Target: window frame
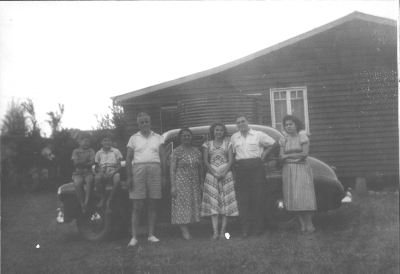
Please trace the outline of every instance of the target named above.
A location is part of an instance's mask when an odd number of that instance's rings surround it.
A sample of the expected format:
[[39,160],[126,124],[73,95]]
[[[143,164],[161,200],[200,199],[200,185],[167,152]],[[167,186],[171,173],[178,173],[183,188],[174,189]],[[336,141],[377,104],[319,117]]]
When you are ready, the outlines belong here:
[[[272,127],[276,128],[275,107],[274,92],[277,92],[286,91],[286,105],[288,113],[286,114],[292,114],[291,103],[290,92],[296,90],[302,90],[303,92],[304,116],[305,134],[310,135],[308,107],[307,86],[300,86],[302,87],[298,87],[276,88],[271,88],[270,91],[270,99],[271,113]],[[280,131],[283,129],[277,129]]]
[[[160,106],[160,114],[159,112],[160,118],[160,124],[161,134],[175,127],[169,128],[167,128],[166,125],[174,124],[172,123],[163,123],[163,114],[166,113],[170,112],[173,116],[176,111],[177,118],[178,116],[179,118],[179,110],[177,105],[169,105],[165,106]],[[176,123],[179,124],[179,122]],[[166,128],[168,129],[165,129]]]

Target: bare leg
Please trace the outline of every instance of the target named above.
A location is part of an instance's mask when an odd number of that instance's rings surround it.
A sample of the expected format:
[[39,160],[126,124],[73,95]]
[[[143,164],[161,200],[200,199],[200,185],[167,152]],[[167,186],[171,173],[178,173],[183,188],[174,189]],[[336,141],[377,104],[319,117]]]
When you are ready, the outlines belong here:
[[298,212],[297,215],[301,226],[301,230],[303,233],[306,229],[306,225],[305,220],[303,214],[303,212]]
[[183,237],[187,240],[190,240],[188,239],[192,238],[190,234],[186,225],[180,225],[180,228],[182,232]]
[[84,181],[82,177],[74,176],[74,181],[75,189],[77,196],[79,202],[83,209],[84,205],[83,207],[85,201],[84,200]]
[[222,222],[220,236],[221,239],[226,239],[225,234],[227,223],[228,218],[224,213],[222,216]]
[[106,183],[104,179],[105,179],[103,174],[100,173],[95,175],[95,181],[96,189],[100,197],[100,201],[97,205],[97,207],[101,207],[104,205],[105,199],[105,193]]
[[315,228],[313,225],[312,221],[312,217],[313,213],[311,212],[306,212],[305,211],[304,216],[306,223],[306,229],[308,232],[312,232],[316,229]]
[[148,210],[149,228],[149,237],[153,236],[154,234],[154,230],[156,218],[156,211],[157,199],[148,198]]
[[111,204],[114,198],[115,194],[120,187],[121,186],[120,181],[120,175],[118,173],[113,176],[113,185],[109,198],[107,202],[106,210],[106,214],[110,214],[111,212]]
[[137,238],[137,231],[139,223],[140,218],[140,214],[143,207],[143,200],[133,200],[132,219],[132,238]]
[[84,204],[86,208],[89,205],[90,199],[91,198],[94,186],[94,178],[93,174],[88,174],[90,175],[85,176],[86,188],[86,194],[85,202]]
[[213,228],[213,235],[211,239],[213,240],[217,240],[218,238],[218,225],[219,215],[217,214],[213,214],[215,215],[211,215],[212,224]]

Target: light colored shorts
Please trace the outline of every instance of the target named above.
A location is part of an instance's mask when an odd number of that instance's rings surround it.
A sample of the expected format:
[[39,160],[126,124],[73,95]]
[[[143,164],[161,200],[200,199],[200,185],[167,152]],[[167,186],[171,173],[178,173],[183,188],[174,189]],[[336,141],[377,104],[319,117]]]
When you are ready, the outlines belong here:
[[147,198],[157,199],[161,199],[161,192],[162,188],[161,181],[162,174],[161,167],[159,163],[135,163],[133,166],[133,186],[131,181],[130,184],[129,199],[143,199]]

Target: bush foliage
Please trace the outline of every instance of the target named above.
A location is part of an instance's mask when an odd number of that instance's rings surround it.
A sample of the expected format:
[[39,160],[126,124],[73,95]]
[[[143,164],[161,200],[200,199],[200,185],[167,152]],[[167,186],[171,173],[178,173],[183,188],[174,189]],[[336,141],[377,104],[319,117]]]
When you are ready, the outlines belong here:
[[[63,128],[61,127],[64,110],[64,105],[59,104],[59,112],[55,112],[51,111],[47,113],[50,119],[47,120],[52,130],[51,138],[43,138],[36,117],[35,107],[32,100],[28,98],[28,101],[21,104],[13,100],[4,119],[2,129],[2,151],[7,151],[6,155],[2,155],[2,185],[4,190],[8,189],[10,185],[29,185],[32,178],[45,169],[54,169],[55,179],[55,185],[58,186],[70,182],[72,173],[74,168],[71,158],[73,150],[79,146],[78,139],[80,130]],[[117,106],[110,107],[111,114],[96,116],[98,123],[97,128],[90,132],[92,138],[91,147],[96,151],[100,150],[102,138],[105,133],[112,136],[114,143],[114,147],[117,147],[124,155],[126,142],[124,133],[125,131],[125,125],[123,109]],[[40,153],[46,146],[50,147],[55,157],[54,161],[50,161]],[[26,124],[28,120],[31,125]]]

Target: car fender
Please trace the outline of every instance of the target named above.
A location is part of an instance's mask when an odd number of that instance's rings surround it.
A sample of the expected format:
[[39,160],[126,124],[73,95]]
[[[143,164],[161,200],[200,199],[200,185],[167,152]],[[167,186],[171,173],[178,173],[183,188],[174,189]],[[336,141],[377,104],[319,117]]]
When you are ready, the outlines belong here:
[[63,185],[59,187],[58,191],[58,195],[59,199],[63,204],[64,222],[64,223],[68,223],[77,218],[79,213],[80,205],[77,196],[76,197],[75,187],[73,183],[69,183]]
[[333,210],[341,207],[341,200],[345,197],[345,193],[343,187],[338,180],[333,179],[330,177],[317,173],[313,174],[314,178],[314,186],[316,197],[317,207],[317,211],[324,211]]

